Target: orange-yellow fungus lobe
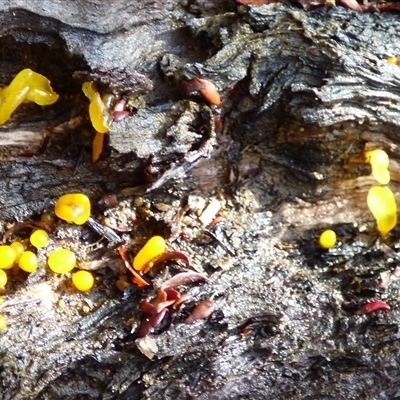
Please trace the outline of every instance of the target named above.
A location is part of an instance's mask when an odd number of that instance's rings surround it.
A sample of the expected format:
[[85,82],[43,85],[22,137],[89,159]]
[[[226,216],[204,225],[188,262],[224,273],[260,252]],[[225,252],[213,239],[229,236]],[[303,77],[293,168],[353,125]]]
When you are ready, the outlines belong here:
[[73,274],[72,279],[74,285],[79,291],[83,291],[84,292],[89,290],[93,287],[94,283],[94,278],[92,274],[88,271],[82,270]]
[[5,316],[1,314],[0,315],[0,330],[3,331],[7,330],[7,321]]
[[379,183],[384,185],[390,183],[390,174],[388,170],[389,164],[389,158],[386,152],[380,149],[374,149],[376,150],[368,151],[364,154],[371,165],[372,169],[372,175]]
[[332,247],[336,244],[336,233],[332,230],[328,229],[323,232],[322,233],[319,238],[319,245],[324,249],[328,249]]
[[30,251],[27,251],[23,252],[19,259],[18,264],[20,268],[26,272],[31,273],[37,270],[38,266],[38,260],[36,254]]
[[92,124],[96,131],[103,134],[108,132],[112,118],[112,117],[108,109],[104,103],[100,95],[92,82],[86,82],[82,85],[82,89],[85,95],[89,98],[90,102],[89,109],[89,114]]
[[5,123],[9,119],[11,115],[20,104],[24,102],[34,102],[40,106],[49,105],[55,103],[59,96],[53,90],[50,85],[50,81],[44,76],[29,69],[24,69],[18,73],[8,87],[5,87],[0,90],[0,125]]
[[378,186],[374,186],[369,189],[367,199],[367,203],[368,207],[372,213],[377,222],[377,226],[379,231],[382,236],[386,236],[396,225],[397,221],[397,207],[395,197],[393,193],[389,188],[385,187]]
[[76,257],[74,253],[68,249],[60,248],[51,253],[48,259],[48,266],[53,272],[61,274],[69,272],[75,267],[76,263]]
[[57,201],[55,205],[55,214],[60,218],[68,222],[72,222],[78,225],[82,225],[89,219],[91,210],[89,198],[85,195],[81,193],[72,193],[61,196]]
[[10,247],[14,250],[16,255],[15,262],[18,262],[20,257],[25,250],[24,245],[21,243],[17,241],[10,244]]
[[150,261],[157,256],[165,252],[166,247],[165,240],[160,236],[154,236],[148,240],[148,241],[145,245],[134,258],[133,265],[134,269],[139,271]]
[[0,288],[4,288],[7,283],[8,279],[6,272],[2,269],[0,269]]
[[104,142],[104,134],[99,132],[96,132],[95,136],[92,143],[92,161],[93,163],[97,162],[100,157],[103,150]]
[[0,245],[0,269],[7,269],[11,268],[14,264],[16,257],[16,253],[14,249],[10,246],[6,245]]
[[38,229],[31,234],[30,238],[30,242],[34,247],[38,248],[42,248],[46,247],[49,241],[49,237],[46,231],[39,229]]

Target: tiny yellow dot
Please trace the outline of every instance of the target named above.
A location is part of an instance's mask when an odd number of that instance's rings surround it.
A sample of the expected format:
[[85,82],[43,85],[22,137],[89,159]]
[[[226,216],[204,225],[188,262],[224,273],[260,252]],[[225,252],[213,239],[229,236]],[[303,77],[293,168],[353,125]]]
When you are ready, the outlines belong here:
[[34,247],[38,248],[42,248],[46,247],[49,241],[49,237],[46,231],[39,229],[38,229],[31,234],[30,238],[30,242]]
[[336,233],[332,230],[328,229],[323,232],[322,233],[319,238],[319,243],[320,247],[325,248],[323,249],[328,249],[332,247],[336,244]]
[[73,283],[78,290],[83,291],[87,291],[91,289],[93,287],[94,283],[94,278],[92,274],[88,271],[81,270],[73,274],[72,279]]

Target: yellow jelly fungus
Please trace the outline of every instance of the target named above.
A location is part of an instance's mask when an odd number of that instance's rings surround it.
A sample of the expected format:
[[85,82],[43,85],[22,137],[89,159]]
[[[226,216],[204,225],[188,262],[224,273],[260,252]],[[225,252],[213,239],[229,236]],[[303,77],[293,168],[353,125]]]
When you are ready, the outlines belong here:
[[393,56],[388,56],[386,59],[386,61],[390,64],[396,65],[397,63],[397,58]]
[[372,175],[379,183],[384,185],[390,183],[390,174],[388,170],[389,162],[389,158],[386,152],[380,149],[375,149],[377,150],[367,151],[365,154],[367,159],[370,163],[372,168]]
[[150,238],[143,248],[139,252],[135,257],[133,262],[133,266],[135,269],[140,271],[147,263],[157,256],[165,252],[166,246],[165,241],[162,237],[158,236],[153,236],[155,237]]
[[3,269],[7,269],[11,268],[14,264],[16,257],[16,253],[14,249],[10,246],[6,245],[0,245],[0,268]]
[[0,125],[4,124],[19,105],[24,102],[34,102],[40,106],[49,105],[55,103],[59,96],[52,89],[50,85],[50,81],[44,76],[29,69],[24,69],[17,74],[9,86],[0,89]]
[[103,134],[108,132],[111,121],[111,116],[109,111],[103,101],[100,95],[92,82],[86,82],[82,85],[82,89],[85,95],[89,98],[90,102],[89,109],[89,114],[92,124],[96,131]]
[[30,238],[30,242],[34,247],[38,248],[42,248],[46,247],[49,241],[49,237],[46,231],[39,229],[38,229],[31,234]]
[[7,275],[4,270],[0,269],[0,288],[4,288],[7,283],[8,278]]
[[328,249],[332,247],[336,244],[336,233],[332,230],[328,229],[328,230],[323,231],[319,238],[319,245],[324,249]]
[[68,249],[60,248],[51,253],[48,259],[48,265],[51,270],[56,273],[60,273],[61,274],[69,272],[75,267],[76,263],[76,257],[74,253]]
[[103,150],[104,142],[104,134],[97,132],[93,140],[92,145],[92,162],[95,163],[100,157]]
[[72,279],[74,285],[79,291],[83,291],[84,292],[89,290],[93,287],[94,283],[94,278],[92,274],[88,271],[82,270],[73,274]]
[[89,198],[85,195],[81,193],[72,193],[61,196],[58,200],[55,205],[55,214],[60,218],[68,222],[73,222],[78,225],[82,225],[89,219],[90,215],[90,202]]
[[0,314],[0,330],[3,331],[7,330],[7,321],[4,315]]
[[38,266],[38,260],[36,254],[30,251],[26,251],[22,253],[18,262],[19,267],[26,272],[31,273],[37,270]]
[[15,252],[16,256],[15,258],[15,262],[18,262],[20,257],[25,250],[24,245],[20,242],[17,241],[12,243],[11,242],[10,246]]
[[368,207],[372,213],[377,222],[377,226],[379,231],[382,236],[386,236],[396,225],[397,221],[397,207],[395,197],[393,193],[389,188],[385,187],[378,186],[374,186],[370,188],[368,193],[367,200]]

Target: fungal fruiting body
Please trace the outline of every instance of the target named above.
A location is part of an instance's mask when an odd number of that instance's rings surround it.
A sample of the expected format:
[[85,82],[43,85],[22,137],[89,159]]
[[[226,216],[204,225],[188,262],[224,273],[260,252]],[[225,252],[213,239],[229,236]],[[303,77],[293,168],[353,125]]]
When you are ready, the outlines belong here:
[[82,292],[88,291],[93,287],[94,283],[94,278],[92,274],[88,271],[82,270],[73,274],[72,279],[72,281],[74,285],[79,291],[84,291]]
[[0,268],[3,269],[7,269],[11,268],[14,264],[16,257],[16,253],[14,249],[10,246],[6,245],[0,245]]
[[26,272],[31,273],[37,270],[38,266],[38,260],[36,254],[30,251],[26,251],[21,254],[21,255],[18,262],[19,267]]
[[202,79],[198,77],[194,77],[190,80],[186,81],[181,81],[181,85],[182,89],[186,92],[193,92],[198,91],[201,95],[209,104],[217,106],[221,105],[221,99],[219,94],[215,86],[212,82],[205,79]]
[[75,267],[76,263],[76,257],[74,253],[67,249],[61,248],[56,250],[50,254],[47,261],[49,267],[53,272],[61,274],[69,272]]
[[4,315],[0,314],[0,330],[3,331],[7,330],[7,321]]
[[46,231],[39,229],[38,229],[31,234],[30,238],[30,242],[34,247],[38,248],[42,248],[46,247],[49,241],[49,237]]
[[4,270],[0,269],[0,288],[4,288],[7,283],[8,278],[6,272]]
[[390,172],[388,171],[389,163],[389,157],[385,151],[378,149],[374,149],[376,150],[368,151],[364,154],[371,165],[373,177],[381,184],[385,185],[390,182]]
[[89,219],[90,215],[90,201],[88,197],[82,193],[72,193],[61,196],[57,201],[55,205],[55,214],[60,218],[68,222],[72,222],[78,225],[82,225]]
[[15,258],[15,262],[18,262],[20,257],[25,250],[23,244],[17,241],[12,243],[11,242],[10,246],[14,251],[16,256]]
[[379,310],[390,310],[390,306],[384,301],[380,300],[376,300],[366,304],[354,313],[357,315],[361,315],[373,312]]
[[17,74],[9,86],[0,89],[0,125],[4,124],[11,116],[12,114],[21,103],[34,102],[41,106],[49,105],[55,103],[59,96],[53,90],[50,85],[50,81],[42,75],[35,72],[30,69],[24,69]]
[[336,244],[336,233],[332,230],[328,229],[323,232],[322,233],[320,236],[318,241],[321,248],[326,249],[328,249],[332,247]]
[[372,213],[377,222],[377,226],[381,236],[385,236],[396,226],[397,220],[397,207],[395,197],[392,191],[386,187],[374,186],[369,189],[367,199],[367,203],[368,207]]
[[141,271],[146,264],[150,261],[164,252],[165,252],[166,246],[165,240],[160,236],[154,236],[148,240],[148,241],[135,257],[133,261],[133,266],[136,271]]

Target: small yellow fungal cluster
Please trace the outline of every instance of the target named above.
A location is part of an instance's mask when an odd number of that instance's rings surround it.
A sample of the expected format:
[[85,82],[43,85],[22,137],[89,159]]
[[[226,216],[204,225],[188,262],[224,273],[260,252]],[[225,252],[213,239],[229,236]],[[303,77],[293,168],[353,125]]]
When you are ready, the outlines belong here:
[[139,271],[142,270],[145,265],[150,261],[161,254],[165,252],[166,246],[165,240],[160,236],[154,236],[148,240],[148,241],[135,257],[133,261],[133,265],[134,269]]
[[50,81],[44,76],[29,69],[24,69],[17,74],[9,86],[0,89],[0,125],[4,124],[11,116],[12,114],[21,103],[34,102],[41,106],[49,105],[55,103],[59,96],[52,89],[50,85]]
[[[385,186],[372,186],[369,190],[367,197],[367,205],[377,222],[378,232],[384,237],[397,225],[397,206],[394,194],[391,189]],[[365,154],[367,159],[370,163],[372,168],[372,174],[379,184],[384,185],[388,184],[390,181],[390,172],[388,171],[389,163],[389,158],[386,152],[380,149],[374,149],[376,150],[366,151]]]
[[328,249],[332,247],[336,244],[336,233],[332,230],[330,229],[323,231],[319,238],[319,243],[320,247],[324,249]]

